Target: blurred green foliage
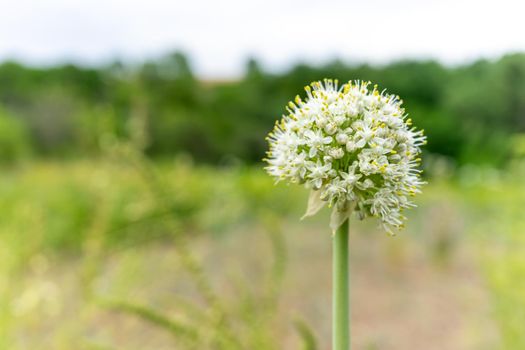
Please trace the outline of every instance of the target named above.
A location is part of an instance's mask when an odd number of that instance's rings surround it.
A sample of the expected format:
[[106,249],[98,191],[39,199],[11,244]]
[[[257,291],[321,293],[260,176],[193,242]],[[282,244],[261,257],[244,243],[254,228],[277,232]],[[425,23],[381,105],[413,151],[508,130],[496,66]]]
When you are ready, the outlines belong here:
[[[307,229],[315,231],[314,246],[327,239],[322,234],[327,218],[322,216],[314,221],[298,223],[307,195],[300,187],[274,186],[272,181],[260,168],[242,167],[220,168],[193,164],[181,156],[173,162],[150,163],[144,158],[137,163],[130,157],[126,158],[119,152],[98,161],[34,162],[4,169],[0,178],[0,209],[4,216],[0,223],[0,348],[25,349],[42,340],[47,348],[68,349],[88,340],[111,344],[113,339],[92,337],[85,329],[97,329],[96,334],[103,334],[97,326],[103,320],[118,320],[129,327],[155,327],[172,336],[180,349],[234,348],[267,349],[281,348],[281,344],[294,318],[286,307],[280,306],[286,317],[277,311],[280,289],[300,293],[293,281],[281,286],[288,259],[284,239],[301,245]],[[524,163],[516,161],[512,170],[502,172],[489,168],[471,166],[460,171],[456,181],[434,179],[421,198],[419,209],[412,212],[408,232],[401,233],[406,239],[371,236],[373,227],[354,222],[355,240],[367,236],[389,244],[383,253],[388,259],[379,263],[400,267],[411,244],[420,240],[430,240],[415,247],[430,259],[434,253],[439,257],[438,270],[453,268],[442,261],[454,259],[462,245],[460,261],[473,258],[487,287],[493,319],[502,349],[522,349],[525,344],[522,328],[525,317],[523,275],[525,271],[522,207],[525,203],[523,181]],[[315,349],[318,330],[313,331],[299,319],[296,323],[295,348]],[[301,261],[302,273],[291,278],[317,279],[309,261],[316,255],[297,246],[290,254]],[[252,258],[260,266],[246,273],[250,278],[235,273],[249,264]],[[163,337],[155,333],[136,334],[134,341],[152,338],[162,343]],[[214,263],[203,272],[198,261],[205,255]],[[367,266],[375,259],[362,252],[355,257]],[[231,331],[244,346],[231,344]],[[225,242],[237,242],[232,251],[224,249]],[[211,244],[203,251],[198,248],[203,241]],[[45,325],[51,324],[55,329],[50,336]],[[188,273],[196,285],[188,286]],[[162,191],[157,192],[153,185],[156,180]],[[443,239],[449,247],[443,251]]]
[[[183,161],[156,163],[153,170],[162,178],[162,195],[167,203],[159,203],[149,191],[150,183],[130,165],[105,160],[95,163],[91,161],[78,161],[68,164],[57,162],[33,163],[16,169],[4,170],[0,182],[0,208],[5,218],[0,223],[0,231],[7,240],[20,243],[22,249],[17,252],[22,263],[31,255],[40,252],[52,252],[64,254],[75,254],[81,251],[92,233],[94,224],[104,246],[110,249],[170,238],[181,230],[194,233],[205,232],[219,235],[231,226],[241,226],[253,220],[264,220],[266,210],[283,215],[293,212],[299,217],[303,208],[305,194],[298,188],[284,188],[280,191],[272,191],[273,183],[261,170],[252,168],[218,169],[206,166],[196,167]],[[167,219],[176,221],[176,229],[164,227]],[[31,244],[23,233],[31,227]],[[105,227],[98,227],[100,215],[104,216]]]
[[[40,271],[53,262],[75,266],[74,281],[65,284],[64,289],[81,288],[72,298],[87,297],[81,301],[83,310],[93,305],[133,316],[155,327],[162,328],[173,335],[179,349],[276,349],[280,340],[274,335],[278,293],[286,264],[286,252],[277,216],[293,212],[298,218],[305,196],[297,189],[268,191],[274,184],[260,169],[239,167],[219,169],[207,166],[196,167],[182,157],[174,163],[152,163],[124,145],[118,145],[106,160],[92,161],[26,163],[22,166],[5,168],[0,180],[0,207],[5,217],[0,223],[1,246],[0,251],[0,281],[17,275],[17,283],[3,284],[0,290],[0,348],[24,348],[24,340],[16,340],[17,329],[27,331],[28,324],[41,318],[52,319],[58,315],[55,308],[61,308],[60,317],[66,319],[71,300],[57,300],[56,284],[44,281],[40,285],[32,270]],[[169,254],[179,258],[173,268],[181,268],[194,284],[184,305],[196,303],[182,321],[148,306],[126,301],[128,294],[119,293],[120,300],[97,288],[100,277],[113,270],[105,265],[124,251],[137,252],[139,256],[150,247],[160,248],[159,241],[167,245]],[[211,285],[214,275],[207,276],[188,243],[197,240],[205,231],[217,239],[230,230],[249,228],[254,221],[263,227],[273,254],[263,262],[267,272],[259,275],[258,288],[252,291],[242,280],[234,281],[236,301],[226,308],[225,301]],[[91,338],[75,335],[76,340],[62,340],[72,332],[64,327],[63,331],[54,333],[46,342],[49,348],[73,348]],[[126,282],[109,279],[109,286],[117,290]],[[156,270],[154,276],[157,281],[171,280]],[[170,300],[179,301],[170,290]],[[75,320],[72,324],[81,325],[82,321]]]
[[11,62],[0,64],[0,104],[28,130],[36,154],[58,156],[94,155],[100,151],[99,133],[106,132],[128,137],[127,124],[136,113],[147,115],[148,155],[163,156],[181,152],[189,154],[197,161],[220,164],[238,160],[248,163],[260,162],[266,148],[264,137],[284,111],[287,101],[303,91],[303,87],[311,81],[331,77],[344,81],[352,79],[370,80],[403,98],[408,111],[418,127],[425,128],[429,139],[428,152],[446,156],[458,163],[485,163],[498,166],[507,163],[512,145],[509,135],[525,132],[525,54],[508,55],[496,61],[483,60],[457,67],[446,67],[434,61],[401,61],[382,66],[347,64],[337,60],[319,67],[299,64],[282,73],[265,72],[255,59],[248,60],[243,78],[233,81],[200,81],[193,74],[190,63],[184,55],[178,52],[138,65],[125,65],[119,62],[95,68],[66,65],[48,68],[34,68]]
[[492,297],[492,310],[500,333],[502,344],[501,349],[520,349],[525,348],[525,338],[523,330],[525,319],[525,219],[522,208],[525,204],[525,184],[522,180],[525,168],[525,162],[514,162],[511,168],[507,173],[495,173],[491,170],[478,169],[479,179],[474,182],[470,181],[469,188],[464,191],[466,203],[470,208],[471,216],[469,223],[470,229],[476,238],[476,245],[479,249],[477,258],[486,279],[487,285]]
[[24,123],[18,119],[13,117],[5,111],[0,109],[0,159],[6,162],[13,163],[25,159],[31,155],[31,142],[29,134]]

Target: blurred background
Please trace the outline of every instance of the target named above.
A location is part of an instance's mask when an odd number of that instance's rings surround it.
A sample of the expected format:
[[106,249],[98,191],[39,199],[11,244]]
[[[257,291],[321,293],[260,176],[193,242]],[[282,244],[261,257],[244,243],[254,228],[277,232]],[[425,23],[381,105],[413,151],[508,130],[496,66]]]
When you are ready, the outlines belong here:
[[237,349],[264,350],[285,349],[326,350],[330,348],[331,244],[327,213],[300,222],[306,203],[306,189],[278,184],[264,173],[265,136],[284,112],[284,106],[312,81],[325,78],[369,80],[402,97],[412,120],[429,135],[423,163],[428,184],[411,213],[406,230],[391,238],[372,222],[351,221],[352,341],[356,349],[525,350],[525,55],[522,16],[525,6],[520,0],[343,1],[277,0],[176,1],[24,0],[1,3],[0,31],[0,349]]

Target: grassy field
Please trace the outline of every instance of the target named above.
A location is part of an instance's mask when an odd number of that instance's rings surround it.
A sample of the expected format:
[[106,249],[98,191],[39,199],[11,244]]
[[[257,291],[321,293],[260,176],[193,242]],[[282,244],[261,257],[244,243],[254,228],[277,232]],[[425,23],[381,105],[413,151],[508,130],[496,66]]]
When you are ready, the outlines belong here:
[[[277,185],[259,169],[236,167],[222,169],[198,166],[185,159],[154,164],[133,156],[86,161],[29,163],[4,169],[0,177],[0,349],[330,349],[330,235],[327,225],[327,212],[313,219],[299,221],[308,195],[300,188]],[[521,179],[525,171],[516,168],[505,173],[466,168],[454,179],[433,179],[418,200],[419,207],[411,212],[407,230],[392,238],[379,231],[374,222],[351,221],[352,341],[356,349],[525,349],[525,296],[525,185]]]

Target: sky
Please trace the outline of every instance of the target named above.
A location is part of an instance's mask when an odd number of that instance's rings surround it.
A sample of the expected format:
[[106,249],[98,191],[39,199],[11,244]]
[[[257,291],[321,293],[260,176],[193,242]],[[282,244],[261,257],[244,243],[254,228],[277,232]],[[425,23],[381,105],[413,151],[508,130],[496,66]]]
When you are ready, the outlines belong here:
[[242,74],[247,57],[256,57],[267,70],[284,69],[295,62],[322,63],[336,58],[348,62],[366,62],[380,64],[403,58],[437,59],[446,64],[460,64],[480,58],[496,58],[508,52],[525,51],[525,0],[519,0],[320,0],[128,0],[0,0],[0,60],[15,59],[34,65],[46,65],[67,61],[85,64],[101,64],[117,58],[133,62],[155,57],[174,50],[182,50],[187,53],[197,74],[203,77],[214,78],[233,77]]

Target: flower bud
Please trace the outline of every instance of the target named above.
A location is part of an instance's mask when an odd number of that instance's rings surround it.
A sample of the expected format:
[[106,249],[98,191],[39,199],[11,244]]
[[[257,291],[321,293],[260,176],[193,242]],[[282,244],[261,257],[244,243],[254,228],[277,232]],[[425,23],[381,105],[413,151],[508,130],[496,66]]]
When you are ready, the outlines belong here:
[[348,142],[349,136],[344,133],[340,133],[336,135],[336,140],[339,144],[344,145]]
[[339,148],[331,148],[328,153],[329,155],[335,159],[339,159],[343,158],[344,154],[344,153],[343,149]]
[[332,123],[327,123],[329,124],[326,124],[324,129],[327,134],[329,135],[333,135],[337,130],[337,126]]

